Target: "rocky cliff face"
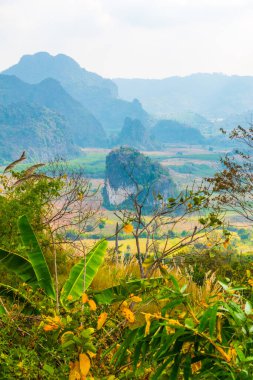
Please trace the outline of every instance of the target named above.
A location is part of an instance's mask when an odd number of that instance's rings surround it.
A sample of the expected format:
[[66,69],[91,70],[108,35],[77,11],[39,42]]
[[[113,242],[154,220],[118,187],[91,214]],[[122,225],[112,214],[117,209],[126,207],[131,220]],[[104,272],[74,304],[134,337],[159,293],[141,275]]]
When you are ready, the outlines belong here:
[[106,168],[105,185],[103,190],[104,204],[108,209],[121,208],[131,208],[133,196],[138,195],[138,202],[142,203],[147,211],[151,208],[158,202],[157,197],[158,193],[165,198],[176,195],[177,191],[176,187],[168,171],[163,168],[160,164],[152,162],[150,158],[133,149],[129,148],[121,147],[110,152],[106,159]]

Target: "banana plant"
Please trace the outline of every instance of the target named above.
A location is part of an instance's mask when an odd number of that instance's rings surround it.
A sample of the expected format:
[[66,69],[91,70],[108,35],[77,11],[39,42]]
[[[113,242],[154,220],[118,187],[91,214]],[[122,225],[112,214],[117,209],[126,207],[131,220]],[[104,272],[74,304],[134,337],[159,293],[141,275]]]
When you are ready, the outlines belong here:
[[[54,284],[45,257],[26,216],[24,215],[18,219],[18,225],[23,243],[26,250],[27,258],[15,253],[0,249],[0,264],[4,266],[8,272],[13,273],[18,276],[21,280],[29,285],[33,290],[42,289],[45,295],[56,302],[56,294]],[[63,286],[60,299],[63,306],[68,308],[69,298],[73,302],[79,299],[84,291],[89,287],[99,268],[103,262],[107,246],[107,240],[101,240],[90,251],[85,258],[80,259],[78,263],[73,266],[70,272],[69,277]],[[5,284],[0,284],[0,295],[7,296],[11,298],[18,298],[20,302],[24,302],[30,305],[30,309],[34,306],[25,296],[20,294],[20,291]]]

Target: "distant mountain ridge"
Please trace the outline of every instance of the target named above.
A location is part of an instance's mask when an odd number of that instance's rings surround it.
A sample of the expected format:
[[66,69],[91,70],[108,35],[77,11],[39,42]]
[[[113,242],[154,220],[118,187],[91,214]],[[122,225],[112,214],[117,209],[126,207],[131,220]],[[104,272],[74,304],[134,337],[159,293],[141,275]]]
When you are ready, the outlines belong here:
[[7,75],[14,75],[27,83],[36,84],[47,78],[52,78],[56,79],[64,86],[68,84],[75,83],[80,86],[81,85],[103,89],[108,94],[114,97],[118,95],[117,87],[111,80],[102,78],[102,77],[94,73],[88,71],[83,68],[72,58],[63,54],[60,54],[53,56],[46,52],[39,52],[32,55],[26,55],[22,56],[19,62],[1,73]]
[[101,125],[90,112],[85,109],[82,105],[71,97],[62,87],[59,82],[53,79],[46,79],[38,84],[29,84],[22,81],[15,76],[5,75],[0,75],[0,105],[7,106],[13,103],[25,102],[30,104],[34,104],[39,106],[48,108],[62,116],[63,116],[68,127],[69,132],[76,144],[82,147],[93,146],[105,146],[106,142],[106,135]]
[[40,52],[35,54],[23,56],[17,64],[2,72],[2,74],[9,75],[14,75],[26,82],[32,84],[37,84],[45,79],[52,78],[60,82],[62,86],[74,99],[82,104],[102,125],[107,131],[118,130],[123,126],[126,117],[136,118],[146,125],[149,121],[150,117],[143,109],[140,103],[136,100],[129,102],[118,98],[118,92],[116,84],[111,79],[105,79],[80,67],[80,65],[71,58],[63,54],[53,56],[45,52]]
[[[17,64],[4,71],[0,76],[0,105],[7,108],[12,106],[12,115],[16,106],[20,120],[22,120],[22,103],[24,107],[24,118],[27,118],[27,106],[42,109],[46,114],[43,120],[43,130],[53,124],[52,119],[57,116],[61,121],[64,132],[62,137],[74,144],[75,149],[63,141],[64,152],[77,152],[79,147],[109,147],[128,146],[141,150],[159,150],[170,144],[216,144],[216,140],[212,137],[219,134],[219,127],[239,118],[231,118],[231,110],[236,113],[236,105],[240,104],[241,109],[253,103],[250,99],[251,92],[244,98],[241,93],[247,88],[251,89],[251,82],[245,79],[238,86],[237,79],[233,81],[220,74],[198,74],[183,78],[174,77],[159,81],[155,80],[109,80],[84,69],[73,59],[63,54],[53,56],[45,52],[41,52],[31,55],[24,55]],[[153,117],[143,109],[142,105],[138,99],[138,95],[146,102],[151,112],[160,117]],[[214,113],[228,114],[227,120],[210,120]],[[123,93],[131,101],[119,99],[117,83],[119,83],[119,94]],[[36,126],[29,121],[30,128],[35,130],[30,132],[37,134]],[[50,135],[50,141],[57,141],[57,136]],[[238,96],[234,97],[234,85],[238,91]],[[52,133],[57,133],[57,128],[52,127]],[[253,99],[253,77],[252,82],[252,101]],[[212,115],[212,107],[216,109]],[[245,113],[237,111],[240,115]],[[31,145],[33,139],[29,138]],[[36,122],[36,117],[31,120]],[[36,147],[41,146],[36,142]],[[19,128],[23,129],[20,123]]]
[[189,144],[196,145],[205,143],[205,140],[201,133],[198,129],[190,127],[186,125],[173,120],[161,120],[151,129],[150,134],[151,140],[155,143],[164,145],[169,144]]
[[171,113],[180,113],[190,111],[202,115],[210,120],[220,118],[225,118],[234,113],[241,113],[253,109],[253,76],[238,76],[234,75],[230,76],[217,73],[213,74],[194,74],[183,77],[171,77],[163,79],[128,79],[118,78],[114,80],[118,87],[120,97],[129,101],[137,97],[142,103],[145,109],[150,113],[158,117],[166,117]]

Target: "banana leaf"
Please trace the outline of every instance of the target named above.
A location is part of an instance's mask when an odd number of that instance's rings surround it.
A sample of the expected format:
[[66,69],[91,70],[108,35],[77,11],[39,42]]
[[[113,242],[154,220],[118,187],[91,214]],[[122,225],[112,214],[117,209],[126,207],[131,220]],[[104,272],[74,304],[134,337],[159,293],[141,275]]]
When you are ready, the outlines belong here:
[[0,296],[8,298],[11,302],[12,303],[17,303],[22,304],[23,307],[22,312],[26,314],[39,314],[39,312],[35,305],[22,293],[19,290],[12,287],[8,285],[1,283],[0,284]]
[[7,271],[11,272],[15,274],[23,281],[35,288],[39,286],[34,270],[30,262],[25,258],[17,254],[1,249],[0,250],[0,265],[3,265],[7,270]]
[[149,290],[158,286],[165,281],[161,276],[156,278],[146,279],[139,279],[126,282],[112,287],[97,291],[92,292],[93,296],[97,303],[102,304],[111,304],[115,302],[119,302],[128,298],[132,293],[134,294],[138,293],[139,294]]
[[86,256],[86,264],[85,287],[84,284],[84,272],[85,262],[83,258],[76,264],[72,268],[70,272],[68,280],[65,283],[62,289],[61,294],[61,303],[66,307],[67,298],[71,296],[71,303],[79,299],[84,291],[89,287],[104,259],[105,254],[107,246],[107,240],[103,240],[98,242]]
[[30,261],[32,265],[38,281],[40,288],[43,289],[47,296],[48,296],[54,300],[56,299],[56,295],[51,275],[43,253],[35,235],[32,229],[26,216],[25,215],[20,217],[18,223],[23,243],[27,249],[27,254]]

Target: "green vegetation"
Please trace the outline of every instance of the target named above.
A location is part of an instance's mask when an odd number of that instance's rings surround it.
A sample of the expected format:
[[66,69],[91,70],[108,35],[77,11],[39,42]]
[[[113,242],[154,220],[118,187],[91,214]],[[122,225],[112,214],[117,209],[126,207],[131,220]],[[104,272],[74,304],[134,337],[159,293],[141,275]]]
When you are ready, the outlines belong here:
[[[14,76],[0,75],[0,85],[1,89],[0,98],[0,106],[7,107],[0,110],[1,129],[7,128],[4,142],[8,135],[13,133],[8,129],[9,123],[15,127],[20,134],[22,133],[22,122],[25,121],[26,133],[30,138],[22,149],[22,145],[25,141],[24,138],[20,141],[14,139],[14,143],[20,142],[20,149],[24,150],[27,146],[31,149],[41,148],[41,145],[46,151],[48,139],[47,133],[52,132],[52,142],[48,147],[52,157],[61,154],[61,151],[57,152],[59,143],[53,122],[57,125],[59,125],[59,129],[63,129],[61,136],[66,145],[72,141],[79,147],[90,146],[104,146],[106,142],[106,138],[105,133],[101,125],[89,111],[65,91],[58,81],[51,79],[46,79],[40,83],[31,85],[22,81]],[[40,137],[39,130],[40,124],[42,129]],[[7,142],[12,144],[12,138]],[[67,158],[69,152],[65,152]],[[52,131],[50,127],[52,124]]]
[[[151,379],[189,380],[208,379],[244,380],[253,378],[253,353],[252,336],[253,302],[252,233],[245,224],[236,227],[228,225],[226,210],[232,210],[235,216],[251,221],[252,193],[251,169],[245,175],[249,157],[243,154],[235,167],[233,158],[225,157],[224,166],[206,185],[189,187],[179,192],[172,181],[169,172],[147,157],[132,149],[122,148],[110,153],[106,160],[110,165],[107,177],[116,190],[120,185],[128,186],[132,177],[139,171],[139,181],[129,200],[131,205],[116,205],[115,211],[101,210],[99,194],[76,168],[77,162],[72,160],[72,167],[61,161],[47,165],[24,166],[25,154],[5,168],[0,178],[0,275],[0,374],[3,379],[124,380],[133,379],[142,380]],[[175,190],[173,195],[159,191],[152,201],[142,192],[146,183],[150,186],[159,182],[161,175],[167,179],[165,188]],[[132,170],[122,178],[121,167],[116,162]],[[98,155],[82,157],[92,163]],[[240,209],[234,202],[235,195],[240,201]],[[105,151],[99,157],[99,162],[105,160]],[[149,209],[145,209],[147,200]]]
[[126,208],[132,208],[132,197],[137,194],[138,202],[145,203],[141,206],[147,211],[154,203],[158,203],[156,199],[158,195],[167,198],[171,196],[175,196],[177,192],[177,188],[168,171],[159,164],[154,162],[148,157],[134,149],[122,147],[121,148],[113,150],[106,156],[106,164],[105,185],[103,189],[103,198],[105,206],[109,209],[114,209],[119,207]]
[[79,150],[74,144],[70,133],[66,121],[55,112],[47,108],[23,102],[9,105],[4,107],[0,105],[0,164],[12,160],[16,158],[17,154],[25,150],[33,160],[35,153],[48,160],[55,158],[58,155],[68,157],[74,157],[79,155]]

